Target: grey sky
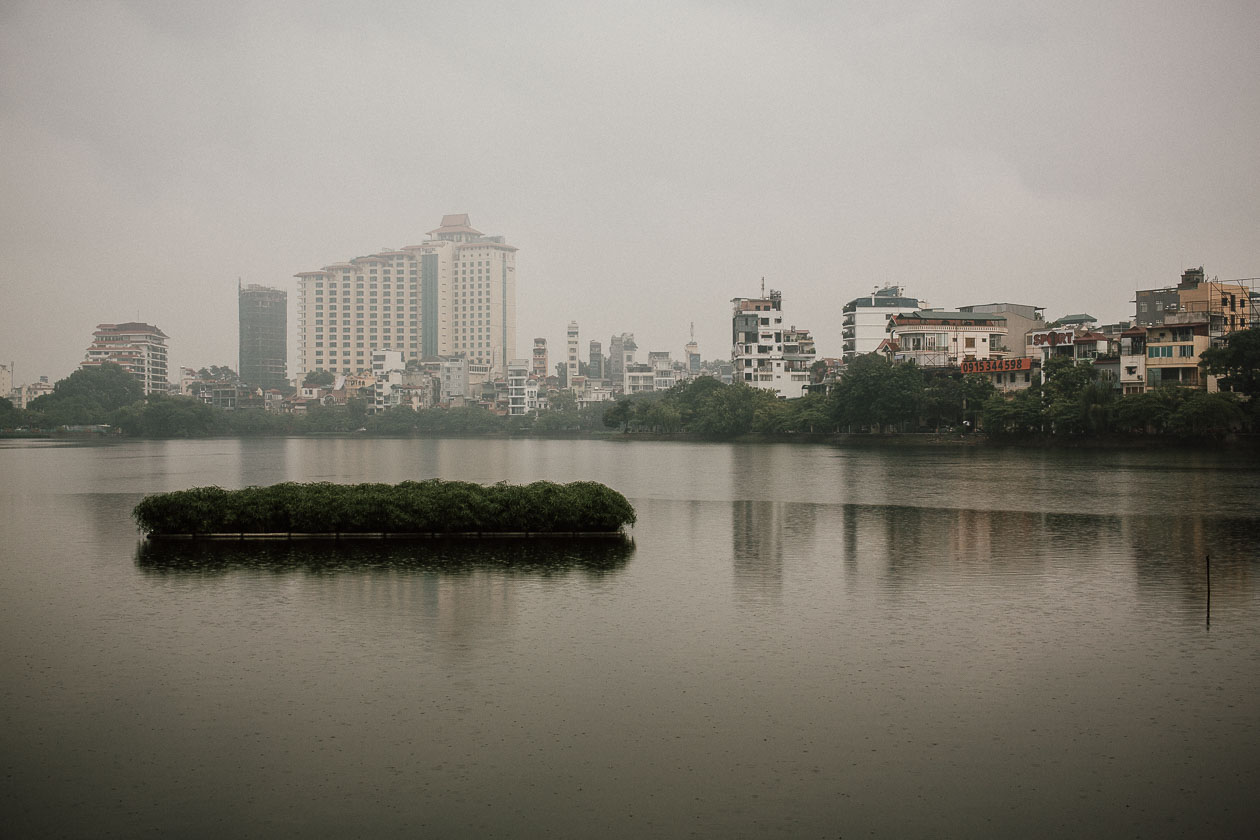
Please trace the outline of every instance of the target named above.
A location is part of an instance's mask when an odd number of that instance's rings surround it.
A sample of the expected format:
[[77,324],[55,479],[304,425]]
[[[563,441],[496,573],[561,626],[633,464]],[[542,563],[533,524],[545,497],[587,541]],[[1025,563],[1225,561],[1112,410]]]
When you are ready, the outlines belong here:
[[294,289],[293,273],[388,247],[417,244],[445,213],[468,212],[475,226],[518,245],[518,354],[527,355],[533,335],[546,336],[557,358],[568,320],[580,322],[582,343],[633,330],[641,348],[680,351],[692,320],[705,359],[729,354],[729,298],[757,293],[760,276],[782,291],[793,322],[814,331],[822,355],[839,355],[841,305],[878,284],[894,283],[940,307],[1004,300],[1045,306],[1051,317],[1084,310],[1109,321],[1130,315],[1133,289],[1166,285],[1192,264],[1226,280],[1260,275],[1260,3],[940,2],[313,3],[0,3],[0,266],[0,361],[16,361],[16,381],[66,376],[81,359],[95,323],[140,318],[170,334],[172,365],[236,364],[236,279]]

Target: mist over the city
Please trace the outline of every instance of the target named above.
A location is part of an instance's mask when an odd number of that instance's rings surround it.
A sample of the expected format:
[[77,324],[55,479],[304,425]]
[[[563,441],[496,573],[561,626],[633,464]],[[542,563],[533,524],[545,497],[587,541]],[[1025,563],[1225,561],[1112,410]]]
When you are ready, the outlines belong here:
[[691,323],[705,359],[730,355],[729,299],[759,293],[760,278],[783,292],[785,312],[815,335],[820,357],[840,354],[840,307],[878,285],[894,284],[937,307],[1008,301],[1044,307],[1048,318],[1085,311],[1105,322],[1133,316],[1133,290],[1174,284],[1187,266],[1225,280],[1255,275],[1260,197],[1257,154],[1260,9],[1248,2],[1126,4],[933,2],[883,3],[319,3],[9,2],[0,7],[0,250],[4,255],[0,354],[18,382],[67,376],[82,359],[96,324],[135,320],[157,325],[170,337],[171,366],[236,365],[237,280],[295,290],[294,274],[380,250],[418,244],[446,213],[467,213],[477,228],[517,246],[517,355],[538,335],[559,347],[571,319],[581,324],[583,342],[630,330],[644,350],[681,351]]

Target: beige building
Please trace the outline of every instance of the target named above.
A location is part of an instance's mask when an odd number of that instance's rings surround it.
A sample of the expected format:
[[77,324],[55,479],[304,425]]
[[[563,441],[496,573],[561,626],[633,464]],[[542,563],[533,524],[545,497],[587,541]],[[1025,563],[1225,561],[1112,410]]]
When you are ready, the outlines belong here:
[[298,378],[315,369],[347,374],[370,368],[372,351],[397,350],[407,359],[458,356],[503,375],[506,361],[516,355],[515,248],[505,243],[503,236],[487,236],[471,227],[467,214],[447,215],[421,244],[385,251],[298,274]]
[[166,341],[168,337],[156,326],[137,322],[128,322],[117,324],[98,324],[81,366],[85,368],[112,362],[124,368],[142,385],[145,395],[169,392]]

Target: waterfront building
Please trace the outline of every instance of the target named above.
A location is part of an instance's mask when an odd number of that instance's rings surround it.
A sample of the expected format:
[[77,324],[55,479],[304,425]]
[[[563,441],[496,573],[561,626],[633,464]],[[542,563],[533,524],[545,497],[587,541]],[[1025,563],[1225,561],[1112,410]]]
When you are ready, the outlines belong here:
[[1254,310],[1256,298],[1247,281],[1221,281],[1217,279],[1207,280],[1202,266],[1184,271],[1178,286],[1136,291],[1135,299],[1137,325],[1151,327],[1163,325],[1179,314],[1191,312],[1205,315],[1210,339],[1218,339],[1235,330],[1247,329],[1255,325],[1257,316]]
[[1005,358],[1006,319],[1003,315],[926,309],[890,316],[887,327],[890,349],[896,361],[913,361],[923,368],[958,367],[961,362]]
[[1212,325],[1209,313],[1204,311],[1167,313],[1162,324],[1146,329],[1146,391],[1164,385],[1180,385],[1217,391],[1216,378],[1207,376],[1199,367],[1202,352],[1212,344]]
[[[514,359],[509,361],[507,368],[507,385],[508,407],[507,412],[509,416],[525,416],[529,411],[527,389],[530,373],[530,361],[525,359]],[[537,390],[533,399],[537,402]]]
[[876,290],[870,294],[850,301],[842,308],[843,361],[847,364],[859,355],[875,352],[887,337],[887,323],[890,316],[904,312],[914,311],[926,307],[926,302],[906,296],[904,286],[887,286]]
[[1120,367],[1120,387],[1125,395],[1145,392],[1146,374],[1146,327],[1135,326],[1121,333],[1119,345]]
[[566,382],[566,387],[573,388],[580,369],[578,356],[579,350],[579,327],[577,321],[570,321],[567,329]]
[[268,388],[278,388],[287,384],[287,291],[251,284],[243,288],[238,286],[238,375],[243,383]]
[[390,404],[397,404],[391,397],[392,391],[403,384],[402,374],[405,364],[403,350],[374,350],[370,356],[371,372],[374,379],[372,404],[369,410],[372,414],[381,412]]
[[772,392],[781,397],[795,398],[805,395],[809,382],[809,368],[815,358],[814,340],[807,330],[799,329],[784,317],[781,291],[771,290],[768,297],[752,298],[736,298],[732,300],[732,357],[735,381]]
[[157,327],[146,323],[134,322],[115,324],[102,323],[97,326],[81,367],[88,368],[111,362],[123,367],[142,385],[145,395],[169,392],[170,388],[168,380],[166,335]]
[[1007,332],[1001,345],[995,349],[1003,353],[1006,358],[1021,358],[1040,354],[1031,350],[1027,335],[1033,332],[1045,330],[1047,326],[1044,317],[1044,307],[1010,303],[991,303],[959,307],[959,312],[975,314],[999,315],[1005,318]]
[[545,379],[548,374],[548,355],[546,338],[540,337],[536,337],[534,341],[532,353],[532,374],[541,379]]
[[501,374],[506,359],[516,356],[515,249],[500,236],[488,236],[471,227],[466,214],[444,215],[441,226],[429,232],[422,244],[381,252],[298,274],[298,377],[319,369],[349,374],[368,367],[373,350],[392,350],[404,353],[406,358],[461,356]]

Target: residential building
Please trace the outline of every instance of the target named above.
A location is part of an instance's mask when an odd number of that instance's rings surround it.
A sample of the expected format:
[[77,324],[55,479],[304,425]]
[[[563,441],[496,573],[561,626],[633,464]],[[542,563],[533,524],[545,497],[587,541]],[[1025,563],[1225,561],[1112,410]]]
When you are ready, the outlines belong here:
[[318,369],[350,374],[369,366],[372,351],[391,350],[404,353],[406,358],[461,356],[501,373],[506,359],[515,356],[516,304],[515,249],[500,236],[488,236],[471,227],[466,214],[444,215],[441,226],[429,232],[422,244],[381,252],[298,274],[298,378]]
[[957,367],[965,361],[1005,358],[1006,320],[1004,315],[927,309],[890,316],[887,331],[896,361],[913,361],[925,368]]
[[1146,337],[1146,390],[1169,384],[1216,390],[1215,379],[1206,377],[1199,368],[1201,353],[1211,345],[1211,324],[1208,312],[1180,312],[1167,314],[1163,324],[1147,328]]
[[10,393],[13,389],[13,380],[12,376],[13,364],[8,365],[0,364],[0,397],[9,398]]
[[372,413],[378,413],[394,402],[391,398],[392,391],[403,384],[402,375],[405,365],[404,352],[400,350],[374,350],[370,358],[371,372],[375,380],[373,391],[373,403],[369,410]]
[[624,333],[611,336],[610,343],[609,368],[607,377],[614,382],[623,382],[626,364],[634,363],[637,347],[633,333]]
[[577,321],[570,321],[567,330],[566,385],[571,389],[580,371],[579,362],[579,327]]
[[130,373],[142,386],[146,395],[169,392],[166,343],[168,336],[155,326],[137,321],[115,324],[98,324],[81,367],[93,367],[108,362],[118,364]]
[[1197,312],[1206,315],[1210,338],[1217,339],[1236,330],[1251,328],[1257,316],[1253,309],[1255,302],[1254,294],[1247,281],[1221,281],[1217,279],[1207,280],[1202,266],[1185,270],[1177,287],[1136,291],[1135,300],[1137,325],[1151,327],[1167,323],[1169,318],[1185,312]]
[[653,390],[658,391],[668,390],[676,384],[677,378],[669,351],[650,351],[648,355],[648,364],[653,368]]
[[278,388],[287,385],[287,291],[251,284],[243,288],[238,287],[238,375],[242,383],[268,388]]
[[926,306],[926,302],[906,296],[904,286],[887,286],[876,290],[869,295],[857,298],[844,305],[842,312],[843,359],[846,364],[859,355],[875,352],[887,336],[887,322],[889,317],[896,314],[918,310]]
[[[507,380],[508,394],[508,415],[513,416],[524,416],[529,412],[527,388],[530,376],[531,360],[521,359],[514,359],[508,362]],[[535,404],[537,400],[537,391],[535,386]]]
[[592,340],[589,344],[588,359],[588,378],[594,380],[601,380],[605,378],[606,371],[602,354],[602,346],[600,342]]
[[1124,331],[1121,335],[1119,344],[1120,370],[1120,386],[1124,394],[1144,393],[1146,386],[1146,327],[1136,326]]
[[772,289],[768,297],[752,298],[736,298],[732,300],[732,356],[735,380],[750,386],[770,391],[780,397],[795,398],[805,395],[809,382],[809,368],[815,357],[814,341],[807,330],[799,329],[785,319],[782,308],[782,293]]
[[534,339],[532,354],[532,374],[541,379],[545,379],[548,374],[548,355],[546,338],[540,337]]
[[651,364],[630,362],[624,365],[622,388],[622,393],[629,394],[655,391],[656,372]]
[[960,312],[965,313],[1003,316],[1006,320],[1007,333],[1003,344],[996,349],[1004,353],[1007,358],[1018,358],[1031,356],[1027,337],[1029,333],[1047,329],[1044,317],[1044,307],[1010,303],[990,303],[958,307]]

